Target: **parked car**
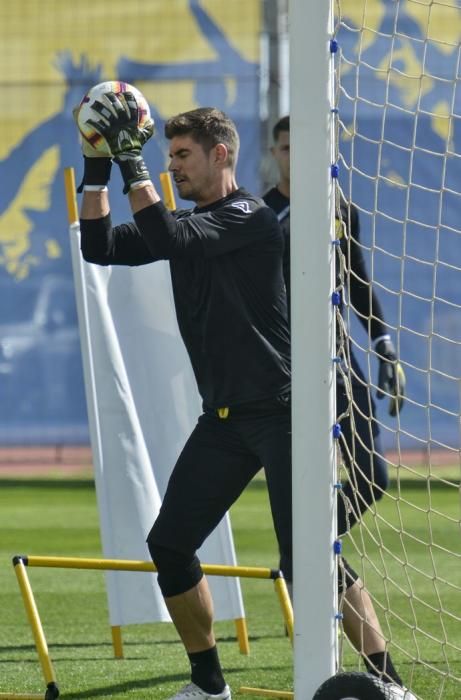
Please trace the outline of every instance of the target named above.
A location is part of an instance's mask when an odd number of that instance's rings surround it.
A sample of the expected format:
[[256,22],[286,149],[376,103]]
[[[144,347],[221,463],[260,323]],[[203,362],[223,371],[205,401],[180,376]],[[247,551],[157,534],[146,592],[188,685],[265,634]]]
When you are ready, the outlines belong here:
[[87,419],[79,335],[73,282],[66,277],[47,275],[38,280],[15,282],[4,280],[0,284],[0,432],[10,429],[16,434],[21,427],[40,426],[45,435],[50,435],[65,424],[69,430],[74,426],[78,433],[87,429]]

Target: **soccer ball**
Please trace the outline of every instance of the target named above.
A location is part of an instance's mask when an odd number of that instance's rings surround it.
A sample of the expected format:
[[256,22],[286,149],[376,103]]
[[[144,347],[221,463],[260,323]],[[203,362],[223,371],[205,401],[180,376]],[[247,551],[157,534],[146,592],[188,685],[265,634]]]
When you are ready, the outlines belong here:
[[83,139],[85,139],[92,147],[103,155],[112,156],[109,146],[106,141],[91,125],[87,123],[89,119],[97,121],[103,119],[101,115],[92,109],[92,105],[96,100],[103,103],[112,111],[110,103],[105,96],[107,92],[112,92],[118,95],[125,92],[129,92],[134,95],[138,108],[138,126],[143,127],[151,118],[149,105],[143,94],[135,87],[127,83],[118,81],[106,81],[93,86],[84,96],[78,108],[76,119],[79,130]]
[[340,673],[330,678],[319,687],[314,695],[313,700],[416,700],[416,697],[408,690],[392,683],[387,684],[370,674],[357,672]]

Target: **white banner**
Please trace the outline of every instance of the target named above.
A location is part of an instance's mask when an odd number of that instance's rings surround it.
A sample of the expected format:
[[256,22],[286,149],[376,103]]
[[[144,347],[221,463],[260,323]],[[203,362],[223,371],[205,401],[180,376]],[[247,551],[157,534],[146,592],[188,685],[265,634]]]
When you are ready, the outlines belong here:
[[[137,267],[103,267],[85,263],[81,257],[79,224],[72,224],[70,228],[72,259],[80,332],[97,498],[99,511],[103,556],[109,559],[151,560],[145,540],[156,517],[173,466],[200,413],[201,405],[190,363],[177,327],[168,264],[163,262]],[[132,572],[106,572],[111,626],[170,620],[156,581],[156,574]],[[210,577],[209,581],[214,600],[216,619],[235,619],[245,617],[239,581],[234,578]],[[236,560],[230,523],[227,515],[198,552],[203,563],[235,565]]]

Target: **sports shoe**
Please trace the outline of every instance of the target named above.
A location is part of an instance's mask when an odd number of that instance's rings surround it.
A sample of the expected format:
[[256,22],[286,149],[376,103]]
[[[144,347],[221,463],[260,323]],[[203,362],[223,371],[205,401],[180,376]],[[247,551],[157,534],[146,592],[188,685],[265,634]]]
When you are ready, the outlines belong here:
[[204,691],[195,684],[193,683],[189,683],[180,690],[176,695],[168,699],[171,700],[231,700],[231,692],[229,687],[227,684],[220,694],[210,694]]
[[392,691],[391,700],[417,700],[414,694],[409,690],[405,687],[400,686],[394,683],[388,684],[387,685],[388,690]]

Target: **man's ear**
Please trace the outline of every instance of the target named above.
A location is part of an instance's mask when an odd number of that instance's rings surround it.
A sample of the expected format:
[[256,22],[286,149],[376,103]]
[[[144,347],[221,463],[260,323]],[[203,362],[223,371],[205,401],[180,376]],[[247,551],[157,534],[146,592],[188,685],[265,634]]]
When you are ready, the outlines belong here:
[[223,165],[227,165],[228,157],[228,150],[225,144],[219,142],[215,147],[215,162]]

